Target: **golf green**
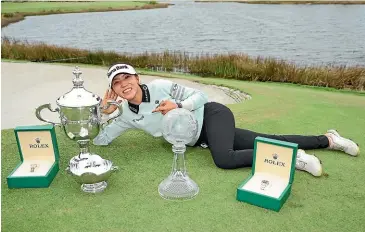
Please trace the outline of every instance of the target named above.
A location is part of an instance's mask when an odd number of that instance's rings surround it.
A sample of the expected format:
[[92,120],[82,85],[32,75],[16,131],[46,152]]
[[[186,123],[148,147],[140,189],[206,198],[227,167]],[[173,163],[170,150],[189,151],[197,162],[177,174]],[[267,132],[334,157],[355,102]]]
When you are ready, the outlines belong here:
[[[364,156],[352,157],[341,152],[328,150],[306,151],[310,154],[315,154],[322,160],[325,176],[316,178],[305,172],[296,171],[292,191],[290,196],[280,212],[271,211],[241,202],[236,200],[236,188],[249,174],[251,169],[222,170],[215,166],[208,149],[189,147],[186,153],[186,164],[190,177],[198,183],[200,191],[195,199],[183,202],[167,201],[161,198],[157,191],[158,184],[170,173],[173,156],[170,145],[161,138],[154,138],[141,131],[133,130],[127,132],[115,140],[108,146],[91,146],[91,151],[113,161],[121,169],[110,177],[106,191],[97,195],[82,193],[79,186],[65,170],[70,159],[79,152],[77,145],[67,138],[62,129],[56,128],[60,156],[60,170],[49,188],[37,189],[8,189],[6,181],[7,176],[19,162],[19,155],[13,130],[2,130],[1,154],[2,176],[2,231],[35,231],[39,232],[58,231],[118,232],[127,231],[340,231],[365,231],[364,213],[365,197],[364,173],[365,161]],[[191,77],[196,80],[238,88],[251,95],[252,99],[241,103],[229,105],[235,115],[236,126],[265,133],[314,135],[323,134],[329,129],[337,129],[341,135],[355,140],[361,148],[365,147],[364,133],[365,123],[365,95],[303,87],[286,84],[263,83]]]

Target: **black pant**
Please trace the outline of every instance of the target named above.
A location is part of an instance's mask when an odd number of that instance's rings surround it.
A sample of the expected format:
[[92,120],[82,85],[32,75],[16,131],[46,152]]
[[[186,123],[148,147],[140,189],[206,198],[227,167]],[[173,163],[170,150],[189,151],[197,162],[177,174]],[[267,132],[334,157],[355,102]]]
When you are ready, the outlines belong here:
[[316,136],[290,135],[272,135],[259,133],[235,127],[235,120],[233,114],[229,108],[219,103],[213,102],[205,103],[203,125],[200,137],[195,145],[198,146],[203,143],[207,144],[211,152],[214,162],[217,167],[225,169],[233,169],[243,167],[248,167],[252,166],[253,158],[254,139],[258,136],[260,136],[288,142],[297,143],[299,149],[310,149],[325,148],[329,146],[329,142],[326,136],[322,135]]

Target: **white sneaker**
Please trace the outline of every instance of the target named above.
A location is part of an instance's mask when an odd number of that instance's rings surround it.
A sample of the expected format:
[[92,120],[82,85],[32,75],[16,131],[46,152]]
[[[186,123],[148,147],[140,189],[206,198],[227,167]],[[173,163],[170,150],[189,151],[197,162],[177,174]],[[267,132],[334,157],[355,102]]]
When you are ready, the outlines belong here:
[[296,169],[305,171],[313,175],[314,176],[321,176],[322,174],[322,167],[321,162],[316,156],[312,155],[306,154],[304,150],[300,149],[298,149],[296,161]]
[[337,131],[333,129],[327,131],[326,135],[329,136],[332,141],[330,141],[330,146],[327,148],[334,150],[339,150],[344,152],[352,156],[358,156],[360,152],[359,146],[354,142],[352,140],[341,137]]

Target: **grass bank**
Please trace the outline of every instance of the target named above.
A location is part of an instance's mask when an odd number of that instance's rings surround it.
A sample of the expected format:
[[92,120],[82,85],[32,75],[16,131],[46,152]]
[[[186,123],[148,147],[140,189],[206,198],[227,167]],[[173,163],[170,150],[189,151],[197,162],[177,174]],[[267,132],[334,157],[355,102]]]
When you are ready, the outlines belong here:
[[327,4],[340,5],[360,5],[365,4],[365,1],[361,0],[351,0],[347,1],[337,0],[290,0],[197,0],[194,2],[207,2],[205,3],[214,2],[235,2],[239,3],[256,4],[308,4],[319,5],[324,4],[329,5]]
[[36,62],[49,62],[78,63],[100,65],[108,66],[116,62],[124,62],[132,64],[136,67],[151,70],[180,71],[205,77],[214,77],[252,81],[265,81],[306,85],[324,87],[330,87],[338,89],[346,89],[362,91],[365,89],[365,67],[328,66],[310,67],[299,67],[294,64],[279,60],[259,57],[255,58],[243,54],[223,55],[201,55],[193,56],[181,52],[147,53],[136,55],[102,51],[91,51],[66,47],[62,47],[38,43],[30,43],[7,38],[3,38],[1,46],[3,59],[26,60]]
[[155,1],[142,1],[138,2],[130,1],[113,1],[109,2],[105,1],[99,1],[95,2],[2,2],[1,5],[2,9],[1,11],[2,19],[1,26],[4,27],[12,23],[22,20],[27,16],[41,15],[58,14],[71,13],[94,12],[112,11],[135,10],[147,9],[160,8],[166,8],[169,4],[162,3],[158,3]]
[[[115,173],[108,182],[107,190],[103,194],[91,195],[80,192],[80,187],[65,170],[69,160],[80,150],[66,136],[58,127],[56,131],[60,154],[60,170],[49,188],[41,189],[7,189],[6,177],[19,162],[19,157],[13,130],[2,130],[1,162],[2,226],[3,231],[16,232],[26,231],[49,232],[57,228],[57,232],[136,231],[252,231],[258,232],[275,231],[340,231],[363,231],[365,224],[363,217],[363,207],[365,187],[364,156],[351,157],[342,153],[328,150],[306,151],[315,154],[322,160],[324,171],[329,175],[317,179],[307,173],[296,171],[291,195],[279,213],[270,211],[237,201],[235,197],[237,187],[249,174],[252,168],[243,168],[235,170],[222,170],[215,167],[209,151],[198,148],[188,148],[186,154],[186,164],[190,175],[199,185],[200,193],[194,200],[182,202],[165,201],[158,195],[157,186],[170,172],[173,155],[169,144],[163,141],[136,130],[129,130],[106,147],[91,146],[91,151],[111,160],[120,167],[120,172]],[[335,92],[319,91],[314,89],[264,83],[222,79],[194,77],[194,80],[237,88],[252,95],[252,99],[243,103],[229,105],[235,116],[236,126],[261,132],[281,134],[295,133],[308,135],[324,133],[328,128],[337,128],[342,135],[353,138],[361,147],[365,147],[362,128],[365,128],[365,121],[361,115],[365,115],[365,97]]]

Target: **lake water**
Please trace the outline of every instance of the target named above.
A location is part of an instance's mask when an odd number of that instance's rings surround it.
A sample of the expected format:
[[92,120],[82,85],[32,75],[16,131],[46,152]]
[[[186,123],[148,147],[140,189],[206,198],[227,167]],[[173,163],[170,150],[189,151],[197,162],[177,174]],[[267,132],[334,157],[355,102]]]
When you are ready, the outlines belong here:
[[365,5],[260,5],[233,3],[206,3],[180,2],[175,5],[162,9],[112,12],[83,13],[27,17],[27,19],[2,29],[2,36],[7,36],[31,42],[40,41],[50,44],[94,50],[100,50],[132,53],[174,51],[184,51],[192,54],[213,53],[244,53],[253,56],[275,57],[300,64],[310,64],[320,65],[324,64],[365,65]]

